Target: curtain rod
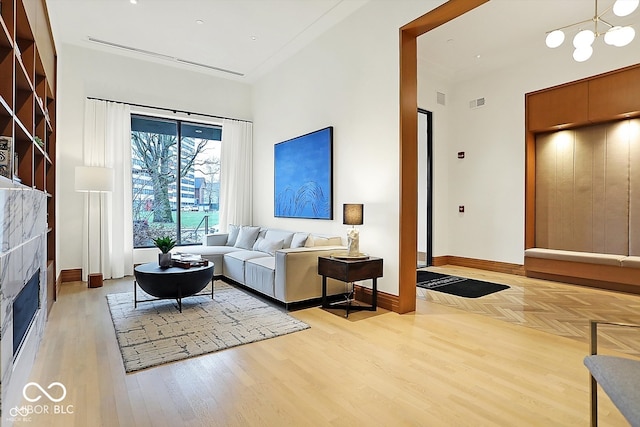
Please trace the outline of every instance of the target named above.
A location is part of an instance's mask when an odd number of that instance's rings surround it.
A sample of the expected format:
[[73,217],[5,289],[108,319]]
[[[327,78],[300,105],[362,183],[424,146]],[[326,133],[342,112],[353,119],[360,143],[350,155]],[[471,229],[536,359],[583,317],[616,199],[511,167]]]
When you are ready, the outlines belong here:
[[161,107],[157,107],[146,105],[132,103],[121,101],[111,100],[102,98],[92,97],[87,97],[87,99],[97,100],[101,101],[110,102],[120,103],[125,104],[136,107],[140,107],[154,109],[173,112],[174,113],[184,113],[188,115],[197,115],[205,117],[238,121],[243,122],[252,123],[252,121],[221,116],[212,115],[203,113],[192,112],[181,110],[169,108]]

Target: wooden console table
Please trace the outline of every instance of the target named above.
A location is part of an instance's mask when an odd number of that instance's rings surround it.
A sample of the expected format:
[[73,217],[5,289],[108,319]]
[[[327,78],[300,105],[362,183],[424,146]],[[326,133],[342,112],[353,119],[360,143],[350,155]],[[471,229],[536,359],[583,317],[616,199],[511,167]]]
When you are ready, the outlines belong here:
[[[383,259],[376,257],[369,257],[365,259],[353,259],[335,258],[328,256],[328,257],[318,257],[318,274],[322,276],[322,308],[345,308],[347,318],[350,310],[363,310],[376,311],[377,307],[377,278],[383,276]],[[327,277],[342,281],[351,284],[352,287],[351,294],[353,294],[353,281],[372,279],[372,301],[371,305],[352,305],[353,298],[349,295],[346,302],[330,303],[327,300]]]

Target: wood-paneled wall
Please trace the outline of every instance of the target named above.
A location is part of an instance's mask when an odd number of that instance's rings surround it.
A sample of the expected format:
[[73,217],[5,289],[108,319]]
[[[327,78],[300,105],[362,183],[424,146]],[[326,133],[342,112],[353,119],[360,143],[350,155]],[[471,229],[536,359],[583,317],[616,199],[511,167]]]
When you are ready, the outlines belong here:
[[553,249],[612,254],[628,255],[630,248],[630,172],[640,168],[639,163],[633,164],[630,155],[631,147],[640,146],[640,135],[637,131],[640,126],[640,119],[630,119],[615,122],[537,135],[536,140],[536,247]]
[[[632,66],[542,90],[525,94],[526,144],[525,237],[525,248],[537,247],[536,217],[538,213],[536,203],[537,198],[536,177],[537,162],[536,143],[536,136],[542,133],[566,129],[571,129],[603,123],[625,118],[633,118],[640,117],[640,63]],[[640,246],[640,242],[630,244]]]
[[630,184],[629,195],[630,202],[629,203],[629,255],[634,256],[640,256],[640,141],[637,140],[640,138],[640,121],[632,121],[633,124],[629,130],[630,134],[635,136],[635,143],[629,145],[629,155],[630,163],[629,180]]

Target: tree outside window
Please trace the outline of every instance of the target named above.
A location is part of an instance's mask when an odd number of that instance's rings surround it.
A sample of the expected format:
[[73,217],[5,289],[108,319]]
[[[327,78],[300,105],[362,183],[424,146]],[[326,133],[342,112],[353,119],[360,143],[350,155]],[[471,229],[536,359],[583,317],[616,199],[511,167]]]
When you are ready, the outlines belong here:
[[133,229],[134,247],[152,247],[154,238],[171,235],[180,245],[200,243],[204,235],[215,230],[218,224],[221,134],[222,130],[220,126],[165,119],[132,114],[131,138],[132,148]]

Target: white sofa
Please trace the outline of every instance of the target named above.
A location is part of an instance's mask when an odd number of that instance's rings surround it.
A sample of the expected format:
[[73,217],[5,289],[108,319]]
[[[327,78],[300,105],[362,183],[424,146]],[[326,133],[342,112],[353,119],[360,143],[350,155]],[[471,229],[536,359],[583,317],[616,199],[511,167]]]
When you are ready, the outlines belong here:
[[[317,260],[319,256],[327,256],[337,251],[345,251],[341,237],[301,232],[297,232],[268,228],[245,226],[230,226],[229,233],[217,233],[206,235],[202,245],[178,248],[180,253],[196,254],[214,263],[214,278],[225,278],[245,286],[283,303],[288,308],[289,304],[320,298],[322,295],[322,283],[317,271]],[[328,295],[340,294],[344,289],[344,283],[328,280]]]

